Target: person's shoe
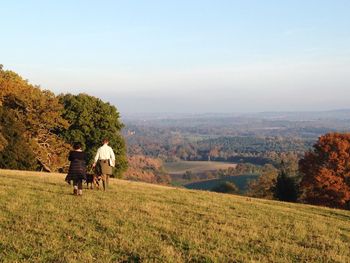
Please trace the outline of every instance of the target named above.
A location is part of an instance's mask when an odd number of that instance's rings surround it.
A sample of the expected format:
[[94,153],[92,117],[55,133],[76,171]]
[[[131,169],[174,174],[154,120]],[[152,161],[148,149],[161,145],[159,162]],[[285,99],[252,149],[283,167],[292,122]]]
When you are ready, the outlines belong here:
[[73,195],[78,195],[78,190],[77,186],[74,186],[73,193]]

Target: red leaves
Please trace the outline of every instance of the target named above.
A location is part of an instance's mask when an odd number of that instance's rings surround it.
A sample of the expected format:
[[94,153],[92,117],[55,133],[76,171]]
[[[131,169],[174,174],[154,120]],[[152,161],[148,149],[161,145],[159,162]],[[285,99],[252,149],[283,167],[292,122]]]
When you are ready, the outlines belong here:
[[346,133],[342,134],[338,133],[330,133],[320,137],[318,141],[314,146],[314,150],[312,151],[306,152],[304,158],[299,161],[299,170],[303,177],[301,183],[301,188],[303,192],[302,198],[305,202],[313,204],[341,208],[347,208],[350,203],[350,133]]

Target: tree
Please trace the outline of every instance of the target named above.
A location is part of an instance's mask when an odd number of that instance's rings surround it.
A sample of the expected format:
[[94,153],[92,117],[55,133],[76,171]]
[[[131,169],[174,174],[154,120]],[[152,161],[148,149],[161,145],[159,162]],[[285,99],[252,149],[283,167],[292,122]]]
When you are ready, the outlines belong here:
[[350,204],[350,133],[328,133],[328,134],[321,136],[313,147],[313,149],[305,153],[304,157],[299,162],[299,170],[302,176],[300,187],[302,191],[302,195],[301,199],[305,202],[317,205],[321,205],[339,208],[349,208]]
[[288,175],[285,169],[282,169],[279,173],[276,180],[276,184],[274,188],[274,197],[280,201],[295,202],[297,201],[298,193],[296,184],[294,178]]
[[71,94],[59,95],[60,102],[64,105],[63,117],[68,121],[70,125],[68,129],[62,131],[63,136],[69,143],[80,142],[84,145],[90,164],[92,163],[97,150],[101,145],[103,139],[108,137],[111,146],[115,152],[116,158],[116,169],[114,169],[114,176],[120,176],[126,170],[127,166],[126,148],[124,140],[120,133],[120,132],[124,125],[120,122],[120,115],[116,108],[108,103],[103,102],[102,100],[86,94],[73,95]]
[[55,171],[67,165],[67,155],[69,147],[59,135],[57,131],[61,131],[67,128],[68,124],[61,116],[63,107],[59,102],[56,96],[50,91],[42,90],[37,86],[32,85],[12,71],[4,70],[0,66],[0,104],[13,112],[16,119],[25,126],[25,130],[23,136],[29,145],[37,160],[42,168],[48,171]]
[[275,188],[278,172],[278,170],[271,165],[265,165],[261,175],[255,180],[250,181],[248,185],[248,188],[247,195],[258,198],[273,199],[274,197],[274,186]]
[[1,125],[0,127],[0,151],[1,151],[8,145],[7,141],[3,135],[3,129]]
[[234,184],[234,183],[226,181],[212,188],[211,191],[222,193],[233,194],[237,194],[239,191],[238,187]]
[[198,180],[198,178],[197,174],[194,174],[190,171],[186,171],[182,176],[183,179],[192,181],[194,180]]
[[23,136],[26,129],[24,125],[16,119],[14,112],[8,109],[3,109],[1,106],[0,111],[0,115],[1,131],[3,139],[7,143],[4,143],[2,149],[0,149],[0,168],[7,169],[30,170],[35,170],[37,167],[37,162],[34,154],[30,148],[27,142]]

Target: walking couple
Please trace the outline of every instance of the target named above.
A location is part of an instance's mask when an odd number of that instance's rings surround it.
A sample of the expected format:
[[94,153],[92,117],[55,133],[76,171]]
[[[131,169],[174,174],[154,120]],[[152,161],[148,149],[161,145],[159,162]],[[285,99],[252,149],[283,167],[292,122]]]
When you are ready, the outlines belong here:
[[[72,152],[70,151],[68,159],[70,163],[68,174],[65,180],[69,183],[73,180],[73,191],[74,195],[82,195],[82,181],[86,179],[86,156],[85,152],[83,152],[81,143],[76,142],[78,143],[74,143]],[[111,174],[112,176],[112,169],[115,165],[115,155],[112,148],[108,145],[109,141],[108,139],[103,139],[103,145],[98,150],[95,156],[93,165],[91,166],[95,169],[98,164],[100,167],[100,174],[104,182],[108,185],[108,179]]]

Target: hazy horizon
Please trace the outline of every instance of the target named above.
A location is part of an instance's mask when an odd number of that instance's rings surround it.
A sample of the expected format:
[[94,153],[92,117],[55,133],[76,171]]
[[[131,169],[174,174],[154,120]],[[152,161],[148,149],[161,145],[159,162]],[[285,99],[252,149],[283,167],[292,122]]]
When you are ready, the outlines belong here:
[[142,113],[243,113],[291,111],[323,111],[349,108],[350,86],[350,15],[350,2],[342,0],[330,1],[230,1],[158,1],[67,1],[53,2],[34,0],[30,1],[11,1],[2,4],[0,21],[3,26],[0,56],[4,68],[15,71],[32,83],[57,93],[88,93],[116,105],[122,115]]

